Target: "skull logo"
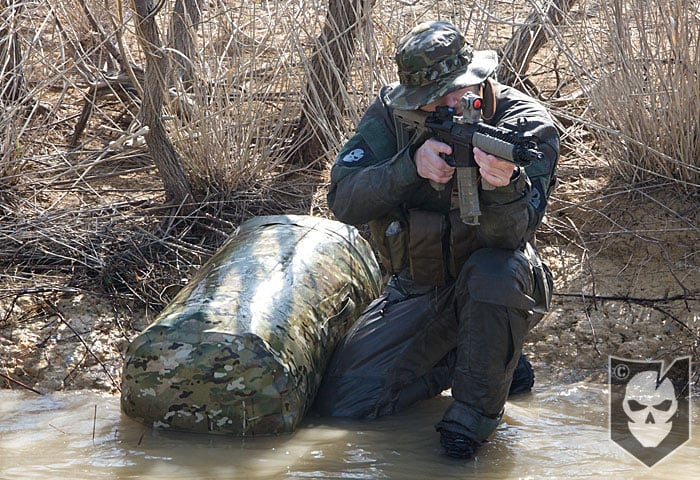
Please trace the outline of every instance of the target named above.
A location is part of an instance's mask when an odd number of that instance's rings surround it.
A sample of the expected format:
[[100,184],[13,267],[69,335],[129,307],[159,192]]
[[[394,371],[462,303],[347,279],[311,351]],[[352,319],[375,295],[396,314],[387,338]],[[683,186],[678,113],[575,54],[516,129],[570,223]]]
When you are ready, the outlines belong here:
[[341,160],[345,163],[354,163],[359,161],[363,158],[365,153],[364,150],[358,148],[351,151],[345,155]]
[[669,434],[673,426],[672,418],[678,408],[678,404],[674,386],[669,378],[665,378],[661,383],[657,384],[658,373],[654,371],[643,371],[634,376],[628,383],[623,402],[623,409],[629,419],[628,426],[631,433],[644,447],[657,447]]

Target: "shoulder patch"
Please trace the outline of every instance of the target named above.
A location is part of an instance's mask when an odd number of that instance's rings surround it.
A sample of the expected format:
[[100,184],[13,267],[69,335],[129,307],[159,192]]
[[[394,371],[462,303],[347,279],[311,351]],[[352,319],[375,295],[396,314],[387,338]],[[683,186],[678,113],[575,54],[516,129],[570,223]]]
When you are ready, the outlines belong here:
[[533,186],[531,192],[530,200],[529,202],[532,207],[539,211],[543,208],[543,198],[545,198],[543,193],[541,190],[540,182],[533,182]]
[[361,148],[357,148],[352,150],[343,156],[340,160],[342,163],[349,164],[355,163],[360,161],[365,155],[365,150]]

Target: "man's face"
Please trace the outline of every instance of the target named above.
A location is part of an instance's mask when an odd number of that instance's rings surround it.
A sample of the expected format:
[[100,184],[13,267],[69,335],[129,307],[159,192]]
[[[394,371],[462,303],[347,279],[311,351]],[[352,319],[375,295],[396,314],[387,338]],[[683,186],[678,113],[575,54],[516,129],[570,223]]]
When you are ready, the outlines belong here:
[[450,92],[437,100],[428,104],[421,106],[420,110],[427,112],[434,112],[438,106],[447,106],[455,109],[457,115],[462,115],[461,99],[464,94],[468,92],[474,93],[478,95],[480,93],[480,89],[478,85],[474,85]]

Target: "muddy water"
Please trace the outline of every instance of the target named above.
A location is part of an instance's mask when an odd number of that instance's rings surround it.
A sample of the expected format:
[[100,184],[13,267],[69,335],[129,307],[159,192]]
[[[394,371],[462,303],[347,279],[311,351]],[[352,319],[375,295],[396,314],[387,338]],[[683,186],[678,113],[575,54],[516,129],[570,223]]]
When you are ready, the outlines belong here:
[[[605,385],[581,384],[540,386],[534,393],[509,402],[503,422],[494,436],[473,461],[457,461],[440,456],[434,425],[451,399],[440,397],[422,403],[399,415],[370,422],[309,418],[295,434],[289,436],[245,439],[184,434],[151,430],[120,414],[118,397],[91,393],[71,393],[39,396],[23,391],[0,391],[0,479],[48,478],[52,479],[129,478],[167,479],[436,479],[467,478],[493,479],[552,478],[656,478],[661,479],[700,478],[700,436],[694,438],[650,469],[609,440],[607,394]],[[693,400],[693,425],[700,425],[700,404]]]

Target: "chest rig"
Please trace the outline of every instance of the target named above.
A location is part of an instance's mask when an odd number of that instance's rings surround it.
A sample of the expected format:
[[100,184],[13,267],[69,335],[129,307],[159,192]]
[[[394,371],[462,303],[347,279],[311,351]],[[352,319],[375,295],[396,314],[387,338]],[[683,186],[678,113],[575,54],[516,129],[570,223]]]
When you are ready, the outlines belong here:
[[[469,255],[479,247],[475,228],[468,226],[461,222],[458,210],[448,207],[440,212],[418,206],[401,205],[382,218],[368,223],[379,252],[382,263],[389,274],[407,274],[417,282],[432,285],[444,285],[456,276]],[[427,112],[394,110],[393,114],[396,136],[397,150],[400,154],[405,150],[420,144],[431,135],[423,128]],[[452,181],[447,188],[452,189]]]

